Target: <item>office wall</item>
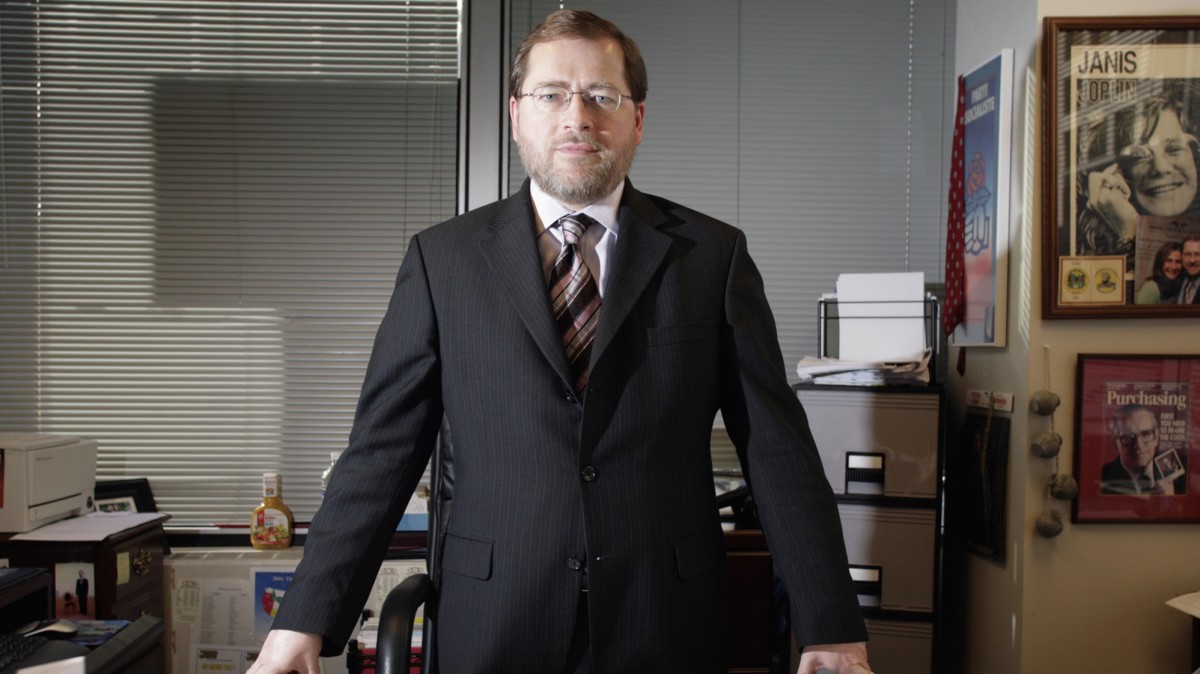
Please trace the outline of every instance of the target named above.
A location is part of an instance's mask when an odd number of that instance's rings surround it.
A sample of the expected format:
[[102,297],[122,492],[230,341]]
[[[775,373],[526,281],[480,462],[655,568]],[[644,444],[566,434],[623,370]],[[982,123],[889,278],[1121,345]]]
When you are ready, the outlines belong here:
[[[1197,588],[1200,541],[1197,524],[1067,524],[1061,536],[1049,540],[1033,534],[1033,521],[1043,510],[1045,478],[1054,470],[1050,462],[1030,455],[1028,438],[1046,424],[1027,412],[1029,394],[1049,384],[1064,401],[1054,419],[1066,442],[1060,457],[1060,471],[1069,472],[1073,459],[1072,428],[1075,411],[1075,362],[1078,353],[1195,353],[1198,321],[1191,319],[1048,321],[1041,320],[1041,179],[1037,97],[1041,21],[1044,16],[1101,16],[1129,14],[1134,8],[1121,0],[1015,0],[1001,4],[986,0],[958,0],[956,71],[970,69],[1003,47],[1015,49],[1015,93],[1011,211],[1013,244],[1010,265],[1008,348],[999,350],[969,349],[965,376],[949,376],[952,419],[962,419],[962,397],[968,388],[1010,391],[1016,396],[1010,447],[1007,558],[1003,566],[963,554],[960,609],[967,621],[961,632],[961,670],[975,674],[1077,672],[1189,672],[1191,621],[1163,604],[1168,597]],[[1139,15],[1195,14],[1195,0],[1145,0],[1135,6]],[[1055,506],[1069,521],[1070,503],[1058,502]]]
[[1035,142],[1036,100],[1031,73],[1036,70],[1035,22],[1036,0],[1012,0],[1002,3],[973,0],[960,0],[957,8],[955,73],[961,74],[990,59],[1004,47],[1014,51],[1009,211],[1010,226],[1009,291],[1006,348],[967,348],[962,376],[955,369],[961,350],[951,349],[947,377],[949,420],[947,451],[956,452],[958,431],[965,412],[965,394],[969,388],[1011,393],[1017,400],[1011,428],[1007,481],[1005,563],[996,563],[966,552],[952,541],[947,550],[944,634],[941,642],[951,658],[947,670],[991,674],[1020,672],[1022,592],[1026,532],[1031,528],[1022,494],[1037,480],[1044,480],[1047,467],[1032,463],[1023,441],[1028,435],[1027,415],[1023,413],[1026,393],[1031,387],[1027,363],[1031,362],[1030,320],[1040,310],[1028,288],[1034,269],[1029,248],[1036,225],[1027,169]]

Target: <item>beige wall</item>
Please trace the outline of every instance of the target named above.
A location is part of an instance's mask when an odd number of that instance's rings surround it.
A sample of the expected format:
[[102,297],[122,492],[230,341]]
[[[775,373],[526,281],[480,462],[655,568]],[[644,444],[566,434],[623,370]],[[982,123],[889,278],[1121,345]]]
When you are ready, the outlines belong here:
[[1040,151],[1036,92],[1038,80],[1041,21],[1044,16],[1079,16],[1195,14],[1200,9],[1194,0],[1143,0],[1132,6],[1127,0],[958,0],[956,71],[964,72],[1006,46],[1016,50],[1011,219],[1013,245],[1010,266],[1008,348],[968,350],[965,376],[949,375],[952,423],[964,413],[961,401],[967,388],[1011,391],[1015,396],[1010,452],[1007,560],[1000,566],[971,555],[965,556],[965,671],[973,674],[1091,672],[1190,672],[1191,620],[1163,603],[1171,596],[1200,588],[1200,524],[1070,524],[1070,503],[1057,501],[1053,506],[1067,521],[1063,534],[1050,540],[1033,534],[1033,522],[1045,506],[1044,479],[1055,470],[1052,462],[1031,456],[1028,438],[1046,427],[1046,420],[1028,413],[1028,395],[1048,384],[1064,401],[1053,421],[1065,440],[1058,471],[1072,471],[1075,367],[1077,353],[1198,353],[1200,322],[1196,319],[1045,321],[1041,320]]

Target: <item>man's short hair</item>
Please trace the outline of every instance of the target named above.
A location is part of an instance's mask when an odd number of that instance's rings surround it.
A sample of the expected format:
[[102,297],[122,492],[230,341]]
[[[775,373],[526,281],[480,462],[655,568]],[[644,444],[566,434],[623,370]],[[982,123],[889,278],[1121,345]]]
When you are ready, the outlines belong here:
[[1154,422],[1154,426],[1157,430],[1158,424],[1157,415],[1151,409],[1144,405],[1135,403],[1130,403],[1123,406],[1116,410],[1110,420],[1109,427],[1114,439],[1118,439],[1121,434],[1120,424],[1131,417],[1138,412],[1144,412],[1150,415]]
[[621,47],[624,58],[625,77],[630,88],[629,98],[638,103],[645,101],[648,89],[648,79],[645,64],[637,44],[614,24],[589,11],[564,9],[553,12],[537,25],[523,41],[516,52],[510,75],[510,96],[517,97],[520,93],[526,76],[529,53],[535,45],[565,39],[584,39],[596,41],[613,38]]

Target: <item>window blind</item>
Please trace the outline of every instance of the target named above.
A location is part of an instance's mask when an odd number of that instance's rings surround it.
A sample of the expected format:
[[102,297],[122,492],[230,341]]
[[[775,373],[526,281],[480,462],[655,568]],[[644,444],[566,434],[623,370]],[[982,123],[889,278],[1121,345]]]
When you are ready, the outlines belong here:
[[[952,135],[954,96],[954,3],[947,0],[841,0],[834,2],[691,0],[598,0],[589,3],[513,0],[510,54],[537,21],[560,6],[591,9],[619,26],[639,43],[650,74],[644,137],[630,176],[637,188],[674,200],[744,228],[776,319],[785,367],[793,381],[795,365],[805,355],[818,355],[817,300],[824,293],[833,292],[839,273],[923,271],[928,285],[941,284],[947,179],[943,171]],[[719,465],[736,465],[727,436],[714,434],[714,455]],[[515,145],[511,144],[508,189],[515,192],[525,177]]]
[[309,519],[319,502],[319,479],[332,451],[343,449],[374,335],[410,235],[456,212],[459,13],[457,0],[303,2],[127,0],[123,1],[5,2],[0,10],[0,198],[0,431],[92,436],[101,444],[98,479],[148,476],[160,510],[172,513],[172,524],[244,523],[261,496],[261,473],[280,471],[286,500],[300,520]]
[[[630,176],[639,189],[675,200],[743,228],[765,279],[789,371],[805,355],[817,355],[817,298],[834,290],[839,272],[924,271],[929,285],[941,281],[946,183],[942,168],[952,133],[954,4],[945,0],[850,0],[822,3],[799,3],[782,0],[731,2],[724,0],[599,0],[584,5],[546,0],[513,1],[510,55],[533,25],[560,6],[593,9],[636,39],[647,63],[650,82],[644,138]],[[511,140],[508,191],[515,192],[526,176]]]

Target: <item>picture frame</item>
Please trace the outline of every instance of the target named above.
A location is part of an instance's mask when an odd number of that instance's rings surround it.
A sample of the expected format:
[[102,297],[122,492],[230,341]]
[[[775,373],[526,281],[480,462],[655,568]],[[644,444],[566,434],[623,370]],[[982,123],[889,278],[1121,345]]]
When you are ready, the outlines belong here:
[[138,513],[157,512],[157,506],[147,478],[132,478],[125,479],[99,481],[95,482],[94,501],[97,512],[117,512]]
[[1006,49],[962,75],[965,109],[963,129],[963,215],[964,317],[949,338],[954,346],[1005,347],[1007,331],[1007,296],[1009,253],[1009,219],[1012,106],[1013,102],[1013,49]]
[[1074,475],[1080,490],[1073,504],[1072,520],[1076,522],[1200,522],[1200,355],[1137,355],[1079,354],[1077,371]]
[[1183,246],[1200,252],[1200,188],[1197,184],[1200,150],[1196,127],[1200,112],[1200,16],[1143,17],[1046,17],[1043,34],[1043,318],[1200,317],[1200,300],[1180,304]]

